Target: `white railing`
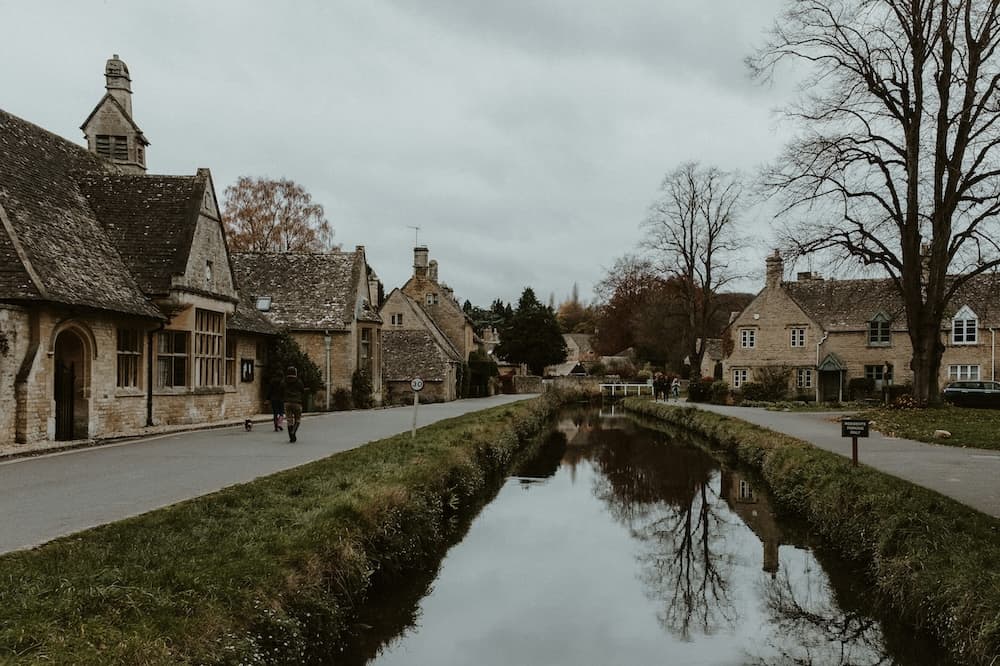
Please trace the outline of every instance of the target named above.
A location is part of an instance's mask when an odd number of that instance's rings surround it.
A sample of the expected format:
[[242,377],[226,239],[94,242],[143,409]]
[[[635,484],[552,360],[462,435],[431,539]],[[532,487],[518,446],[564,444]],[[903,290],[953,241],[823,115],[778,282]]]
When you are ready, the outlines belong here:
[[645,383],[607,383],[605,384],[600,384],[602,394],[607,393],[613,396],[620,395],[624,396],[633,395],[641,395],[645,393],[653,396],[653,385]]

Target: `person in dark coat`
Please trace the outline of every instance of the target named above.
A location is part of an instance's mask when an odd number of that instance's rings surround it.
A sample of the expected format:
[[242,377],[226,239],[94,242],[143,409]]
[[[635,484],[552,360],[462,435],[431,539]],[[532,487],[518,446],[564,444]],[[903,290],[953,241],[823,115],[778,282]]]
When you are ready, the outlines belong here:
[[282,431],[282,423],[285,415],[282,380],[279,374],[275,374],[272,378],[268,386],[267,399],[270,403],[272,412],[274,427],[274,431]]
[[293,366],[289,366],[282,385],[287,427],[290,442],[297,442],[297,432],[301,423],[302,411],[305,394],[305,389],[304,385],[297,375],[297,369]]

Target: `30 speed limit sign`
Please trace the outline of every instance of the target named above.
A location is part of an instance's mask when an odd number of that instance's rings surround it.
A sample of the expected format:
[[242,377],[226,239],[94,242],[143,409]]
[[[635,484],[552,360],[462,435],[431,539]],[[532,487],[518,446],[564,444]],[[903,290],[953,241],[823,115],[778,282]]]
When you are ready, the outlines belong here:
[[421,378],[417,377],[411,380],[410,385],[412,390],[416,392],[421,391],[424,386],[424,382]]

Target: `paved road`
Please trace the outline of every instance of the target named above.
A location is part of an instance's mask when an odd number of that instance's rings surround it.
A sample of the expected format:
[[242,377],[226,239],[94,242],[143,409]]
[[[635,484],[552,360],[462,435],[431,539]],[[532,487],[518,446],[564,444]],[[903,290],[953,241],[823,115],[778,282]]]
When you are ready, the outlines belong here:
[[[172,434],[106,446],[0,462],[0,553],[28,548],[67,534],[135,515],[322,458],[411,429],[412,406],[386,409],[330,413],[305,418],[295,445],[288,442],[285,433],[275,433],[269,423],[257,424],[251,433],[239,427]],[[418,426],[533,396],[503,396],[420,406]]]
[[[1000,452],[995,451],[930,444],[906,439],[886,437],[873,430],[869,439],[859,439],[859,462],[933,490],[1000,519]],[[780,412],[754,408],[699,404],[693,406],[740,419],[807,441],[819,447],[846,457],[851,457],[851,439],[840,437],[839,415],[828,412]]]

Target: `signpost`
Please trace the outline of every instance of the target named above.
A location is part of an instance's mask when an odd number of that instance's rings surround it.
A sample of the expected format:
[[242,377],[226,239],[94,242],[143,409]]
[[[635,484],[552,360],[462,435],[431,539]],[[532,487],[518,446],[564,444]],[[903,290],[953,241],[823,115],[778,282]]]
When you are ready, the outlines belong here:
[[852,466],[858,466],[858,437],[869,437],[869,421],[866,419],[861,419],[845,417],[841,419],[842,437],[852,437]]
[[413,417],[411,429],[411,438],[415,438],[416,432],[417,416],[417,412],[419,401],[419,393],[424,386],[423,379],[416,377],[411,380],[410,385],[413,392]]

